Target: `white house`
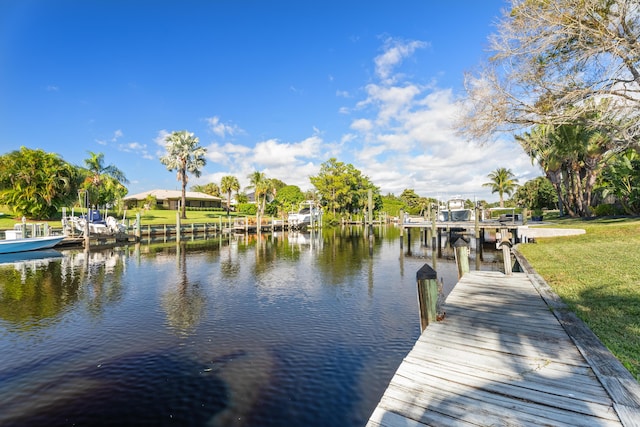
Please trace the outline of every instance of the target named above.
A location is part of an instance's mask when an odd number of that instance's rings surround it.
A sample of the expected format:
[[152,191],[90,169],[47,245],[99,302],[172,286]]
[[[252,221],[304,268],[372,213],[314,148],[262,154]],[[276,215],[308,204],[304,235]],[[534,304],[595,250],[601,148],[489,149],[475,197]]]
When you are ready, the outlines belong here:
[[[127,196],[122,200],[130,207],[135,206],[142,207],[147,203],[147,199],[150,195],[156,199],[156,206],[149,206],[149,208],[161,208],[173,210],[177,210],[180,202],[182,198],[182,194],[181,190],[166,190],[157,189]],[[213,208],[222,208],[222,198],[199,192],[186,191],[186,207]]]

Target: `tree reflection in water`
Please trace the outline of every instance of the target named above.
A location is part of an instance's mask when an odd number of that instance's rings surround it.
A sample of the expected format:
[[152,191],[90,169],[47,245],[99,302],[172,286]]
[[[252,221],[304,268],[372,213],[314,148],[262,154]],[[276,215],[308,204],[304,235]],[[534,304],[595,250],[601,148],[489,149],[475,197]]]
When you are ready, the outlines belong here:
[[190,283],[187,272],[187,251],[184,243],[177,243],[176,248],[177,276],[175,284],[169,283],[169,290],[164,293],[162,299],[162,305],[166,312],[168,322],[175,331],[180,334],[187,334],[196,327],[205,313],[206,297],[201,288],[200,283],[196,282]]

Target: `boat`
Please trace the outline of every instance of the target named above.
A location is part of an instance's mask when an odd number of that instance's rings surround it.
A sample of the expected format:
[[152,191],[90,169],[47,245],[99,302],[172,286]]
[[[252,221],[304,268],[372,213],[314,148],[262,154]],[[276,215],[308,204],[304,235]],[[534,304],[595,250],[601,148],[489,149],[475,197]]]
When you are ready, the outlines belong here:
[[65,236],[46,236],[23,238],[19,233],[9,233],[14,230],[8,230],[6,233],[8,237],[3,240],[0,240],[0,254],[4,254],[21,252],[34,251],[52,248],[63,240]]
[[465,200],[460,196],[454,196],[445,202],[447,203],[439,205],[438,220],[441,221],[449,221],[454,222],[471,221],[475,221],[475,211],[465,207]]
[[78,217],[74,216],[67,217],[65,222],[63,220],[65,230],[71,227],[80,233],[84,233],[87,223],[90,235],[112,235],[120,233],[125,233],[127,229],[125,225],[117,221],[114,217],[110,216],[103,218],[99,210],[95,209],[89,209],[87,213]]
[[299,212],[293,212],[288,214],[288,225],[290,229],[301,230],[305,230],[306,228],[315,224],[321,224],[322,211],[320,207],[317,203],[309,199],[308,201],[302,202],[298,211]]

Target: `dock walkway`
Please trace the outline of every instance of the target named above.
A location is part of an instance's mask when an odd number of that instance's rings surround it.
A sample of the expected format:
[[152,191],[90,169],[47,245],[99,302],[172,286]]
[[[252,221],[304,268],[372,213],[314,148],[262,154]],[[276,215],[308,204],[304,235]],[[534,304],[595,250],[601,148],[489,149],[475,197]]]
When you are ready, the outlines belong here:
[[640,426],[640,385],[576,316],[570,312],[537,274],[515,273],[509,276],[499,272],[475,271],[464,275],[447,298],[445,306],[446,315],[443,321],[430,324],[401,364],[366,426],[541,426]]

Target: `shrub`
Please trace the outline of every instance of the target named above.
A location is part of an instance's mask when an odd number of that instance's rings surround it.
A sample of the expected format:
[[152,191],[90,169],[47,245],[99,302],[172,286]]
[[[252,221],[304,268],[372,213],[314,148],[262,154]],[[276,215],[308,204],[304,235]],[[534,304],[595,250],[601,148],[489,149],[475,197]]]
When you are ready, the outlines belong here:
[[600,204],[594,208],[594,214],[599,217],[604,216],[611,216],[616,215],[620,212],[619,211],[614,205],[610,204]]
[[255,215],[257,212],[257,205],[252,203],[240,203],[237,208],[238,212],[242,214],[249,215]]

